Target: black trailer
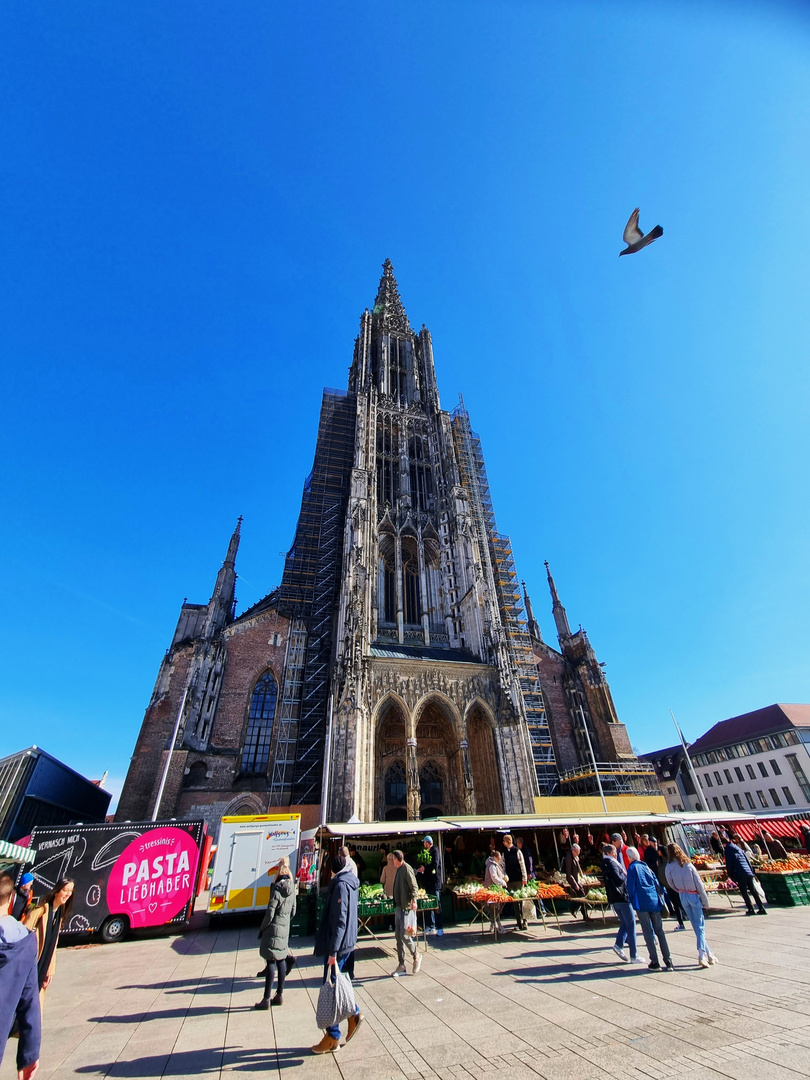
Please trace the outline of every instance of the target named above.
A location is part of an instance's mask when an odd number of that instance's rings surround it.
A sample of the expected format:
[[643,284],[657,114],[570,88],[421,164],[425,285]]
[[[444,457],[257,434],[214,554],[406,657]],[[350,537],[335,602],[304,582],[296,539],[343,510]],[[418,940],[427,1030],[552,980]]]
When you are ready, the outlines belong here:
[[62,879],[69,878],[75,882],[73,905],[61,934],[70,935],[97,931],[105,942],[119,941],[128,930],[188,922],[206,870],[210,842],[203,819],[111,824],[96,824],[34,829],[29,846],[37,855],[31,871],[35,877],[34,896],[40,899]]

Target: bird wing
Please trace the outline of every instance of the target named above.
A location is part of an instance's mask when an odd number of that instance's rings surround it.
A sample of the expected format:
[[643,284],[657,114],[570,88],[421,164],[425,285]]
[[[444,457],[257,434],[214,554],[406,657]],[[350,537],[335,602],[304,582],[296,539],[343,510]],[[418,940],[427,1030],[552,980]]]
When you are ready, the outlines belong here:
[[624,230],[623,239],[626,244],[631,245],[639,241],[644,236],[638,225],[639,208],[635,208],[630,216]]

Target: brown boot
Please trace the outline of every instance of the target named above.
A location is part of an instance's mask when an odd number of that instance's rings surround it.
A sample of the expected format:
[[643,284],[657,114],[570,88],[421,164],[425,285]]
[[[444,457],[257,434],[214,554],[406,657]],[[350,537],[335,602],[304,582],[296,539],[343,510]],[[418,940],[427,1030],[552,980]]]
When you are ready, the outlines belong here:
[[254,1009],[263,1011],[268,1010],[270,1006],[270,1002],[268,998],[263,998],[258,1002],[254,1005]]
[[332,1038],[325,1032],[320,1042],[311,1048],[314,1054],[322,1054],[339,1051],[340,1047],[339,1041]]
[[283,1005],[283,994],[278,991],[270,1001],[270,1006],[279,1006]]
[[351,1040],[364,1019],[363,1013],[358,1012],[353,1016],[349,1017],[346,1038],[346,1044]]

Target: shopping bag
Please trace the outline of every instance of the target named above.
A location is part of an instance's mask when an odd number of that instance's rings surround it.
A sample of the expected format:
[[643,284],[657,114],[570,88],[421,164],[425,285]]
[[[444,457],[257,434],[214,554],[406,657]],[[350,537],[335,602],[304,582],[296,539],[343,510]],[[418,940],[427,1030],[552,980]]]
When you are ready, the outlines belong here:
[[407,937],[417,937],[417,913],[413,910],[409,910],[405,913],[404,924],[404,932]]
[[336,984],[331,980],[331,968],[327,973],[326,978],[320,990],[316,1011],[316,1024],[319,1029],[324,1030],[335,1023],[336,1005]]
[[760,903],[764,905],[766,901],[766,897],[762,886],[759,880],[755,876],[752,880],[753,889],[757,896]]
[[[316,1025],[323,1030],[338,1023],[356,1013],[357,1009],[353,985],[348,975],[338,969],[336,965],[328,970],[325,980],[320,990],[316,1011]],[[334,982],[330,976],[334,970]]]
[[338,1024],[343,1020],[355,1015],[357,1008],[354,989],[351,980],[347,974],[337,969],[335,987],[335,1018],[334,1023]]
[[529,922],[535,917],[535,905],[532,899],[522,901],[522,916],[524,922]]

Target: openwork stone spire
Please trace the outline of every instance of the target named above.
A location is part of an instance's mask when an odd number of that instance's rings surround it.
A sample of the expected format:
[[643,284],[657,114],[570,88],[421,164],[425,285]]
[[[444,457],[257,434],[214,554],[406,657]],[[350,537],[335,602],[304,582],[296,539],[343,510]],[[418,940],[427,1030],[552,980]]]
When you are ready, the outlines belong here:
[[373,317],[377,327],[408,332],[411,329],[400,297],[391,261],[387,258],[383,265],[383,274],[381,278],[373,310]]

